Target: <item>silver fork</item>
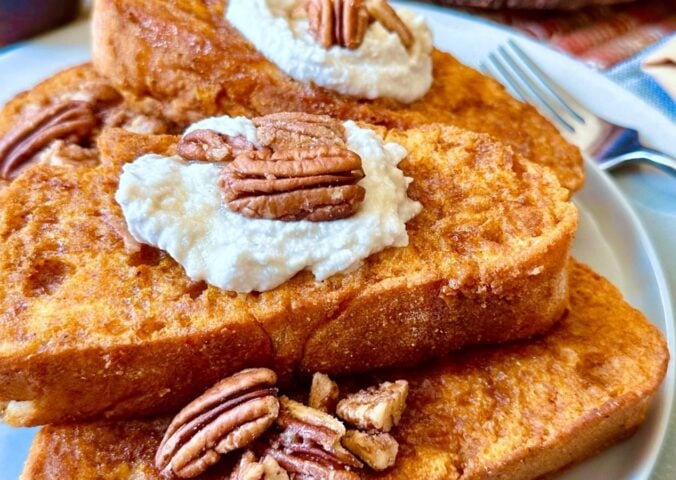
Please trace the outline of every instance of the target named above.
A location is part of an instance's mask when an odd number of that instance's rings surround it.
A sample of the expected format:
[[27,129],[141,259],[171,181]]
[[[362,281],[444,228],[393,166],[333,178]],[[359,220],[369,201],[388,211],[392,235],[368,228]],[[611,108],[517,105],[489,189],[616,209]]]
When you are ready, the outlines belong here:
[[518,98],[534,105],[552,121],[569,141],[596,160],[601,169],[607,170],[633,162],[648,162],[676,174],[676,160],[655,150],[645,147],[640,143],[637,131],[617,125],[598,117],[574,98],[529,58],[526,54],[513,40],[509,40],[506,46],[502,46],[488,56],[488,61],[481,62],[480,67],[484,72],[503,82]]

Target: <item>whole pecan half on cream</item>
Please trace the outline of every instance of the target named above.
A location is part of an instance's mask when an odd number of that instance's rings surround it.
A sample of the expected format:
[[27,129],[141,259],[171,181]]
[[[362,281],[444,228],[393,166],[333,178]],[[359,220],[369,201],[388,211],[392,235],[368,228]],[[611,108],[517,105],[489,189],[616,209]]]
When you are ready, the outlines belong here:
[[346,129],[341,122],[325,115],[319,115],[296,112],[283,112],[254,118],[253,122],[257,128],[257,135],[262,144],[274,150],[300,148],[325,145],[345,146]]
[[286,470],[290,473],[319,479],[330,478],[339,480],[360,478],[352,470],[363,468],[363,464],[342,445],[341,441],[346,432],[345,428],[341,422],[332,416],[284,397],[280,397],[280,414],[276,423],[281,429],[281,433],[271,441],[271,447],[266,450],[266,454],[272,457]]
[[37,153],[52,142],[59,139],[71,139],[80,140],[89,136],[97,125],[98,120],[90,104],[82,101],[64,101],[23,117],[9,132],[0,139],[0,178],[10,179],[20,167]]
[[310,32],[321,45],[327,49],[334,45],[338,45],[350,49],[356,49],[362,44],[369,22],[369,15],[365,9],[363,0],[308,0],[306,4],[306,11],[308,19]]
[[324,221],[344,218],[353,214],[365,197],[365,190],[356,183],[363,177],[360,156],[346,148],[338,146],[323,146],[316,148],[287,150],[271,153],[264,151],[251,151],[240,155],[231,163],[223,168],[219,181],[226,201],[231,209],[249,218],[277,219],[285,221],[307,220],[312,221]]
[[372,20],[380,22],[385,29],[396,34],[406,49],[414,44],[414,37],[410,30],[386,0],[307,0],[305,7],[310,33],[318,43],[327,49],[337,45],[350,49],[357,49],[363,42],[369,25]]
[[187,406],[173,419],[158,449],[155,459],[156,466],[167,476],[174,475],[183,478],[190,478],[198,475],[220,460],[223,455],[234,450],[245,447],[262,435],[274,423],[279,411],[279,402],[277,398],[276,374],[269,369],[259,368],[244,370],[219,382]]
[[182,136],[178,144],[177,151],[180,156],[187,160],[193,160],[214,162],[229,161],[238,155],[247,151],[253,150],[257,147],[242,136],[230,136],[208,129],[199,129]]
[[385,29],[396,34],[402,43],[406,48],[410,48],[414,42],[414,38],[412,33],[393,8],[389,4],[388,0],[366,0],[366,8],[370,16],[375,20],[382,24]]

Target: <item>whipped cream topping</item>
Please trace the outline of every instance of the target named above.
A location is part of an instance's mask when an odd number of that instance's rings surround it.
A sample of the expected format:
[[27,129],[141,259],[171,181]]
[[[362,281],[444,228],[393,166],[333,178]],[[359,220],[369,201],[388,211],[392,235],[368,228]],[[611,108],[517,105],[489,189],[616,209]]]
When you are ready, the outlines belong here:
[[337,46],[325,50],[310,34],[307,18],[294,16],[297,7],[297,0],[230,0],[225,17],[269,60],[294,79],[306,83],[312,82],[320,86],[345,94],[368,99],[387,97],[406,103],[410,103],[422,97],[430,88],[432,81],[432,40],[431,33],[422,16],[404,9],[397,9],[397,13],[410,30],[415,39],[414,44],[407,51],[396,34],[388,31],[378,22],[373,22],[369,27],[363,42],[359,48],[351,50]]
[[[203,280],[222,289],[244,292],[269,290],[281,284],[303,269],[310,269],[319,282],[334,274],[358,267],[363,259],[388,247],[403,247],[409,243],[405,223],[419,213],[423,206],[406,195],[411,180],[396,166],[408,153],[401,145],[384,142],[375,132],[358,127],[353,121],[344,122],[348,148],[361,156],[365,176],[359,183],[366,191],[365,198],[356,214],[346,219],[322,222],[250,219],[230,210],[224,201],[217,182],[222,165],[212,163],[188,162],[176,156],[145,155],[124,166],[115,198],[121,207],[130,232],[137,241],[155,246],[167,252],[182,266],[192,280]],[[198,122],[191,129],[209,127],[230,135],[256,133],[253,124],[245,118],[220,117]]]

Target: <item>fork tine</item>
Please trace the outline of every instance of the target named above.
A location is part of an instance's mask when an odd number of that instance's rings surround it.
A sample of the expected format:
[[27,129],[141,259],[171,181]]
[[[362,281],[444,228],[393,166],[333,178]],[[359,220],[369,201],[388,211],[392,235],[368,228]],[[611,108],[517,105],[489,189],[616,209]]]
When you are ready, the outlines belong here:
[[516,98],[523,101],[526,101],[515,89],[512,85],[493,65],[493,63],[487,63],[482,60],[479,65],[481,71],[485,74],[492,77],[501,82],[510,93]]
[[493,51],[488,57],[500,74],[513,89],[517,91],[520,97],[525,101],[535,105],[548,112],[548,117],[561,129],[565,129],[569,131],[574,131],[570,125],[564,120],[545,102],[544,102],[525,87],[521,79],[517,79],[515,75],[502,59],[500,59]]
[[536,64],[513,39],[509,39],[507,43],[520,59],[534,74],[544,85],[546,85],[564,107],[581,122],[585,122],[584,116],[593,115],[587,108],[582,105]]
[[533,74],[523,67],[507,50],[504,46],[497,48],[503,61],[508,65],[512,71],[538,99],[540,103],[545,105],[546,109],[554,115],[571,132],[575,131],[576,124],[585,122],[580,120],[576,117],[572,116],[567,110],[563,108],[556,96],[550,91],[544,88],[534,79]]

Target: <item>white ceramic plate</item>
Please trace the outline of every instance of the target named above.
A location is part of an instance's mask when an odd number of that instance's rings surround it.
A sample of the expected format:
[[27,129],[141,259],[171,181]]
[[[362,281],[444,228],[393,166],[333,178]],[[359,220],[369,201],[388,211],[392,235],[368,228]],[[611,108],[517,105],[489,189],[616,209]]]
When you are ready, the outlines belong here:
[[[588,161],[586,186],[575,198],[581,213],[580,229],[574,247],[574,255],[607,277],[620,288],[630,303],[642,311],[666,333],[671,351],[676,352],[671,304],[662,271],[647,234],[619,191],[609,178]],[[552,75],[568,86],[592,107],[613,119],[628,122],[640,131],[656,146],[673,151],[676,147],[668,141],[670,122],[644,103],[602,77],[591,72],[571,60],[522,38],[521,43]],[[668,471],[667,458],[659,457],[670,419],[674,388],[674,366],[672,360],[666,381],[650,411],[649,418],[634,437],[569,471],[564,478],[606,480],[661,478],[674,478]],[[2,77],[0,103],[59,69],[87,59],[89,55],[88,24],[81,22],[32,42],[0,52],[0,70]],[[415,7],[425,13],[434,31],[436,46],[453,53],[464,62],[474,66],[512,33],[505,29],[461,14],[453,14],[434,6]],[[0,479],[18,478],[35,429],[14,429],[1,425],[0,430]]]

